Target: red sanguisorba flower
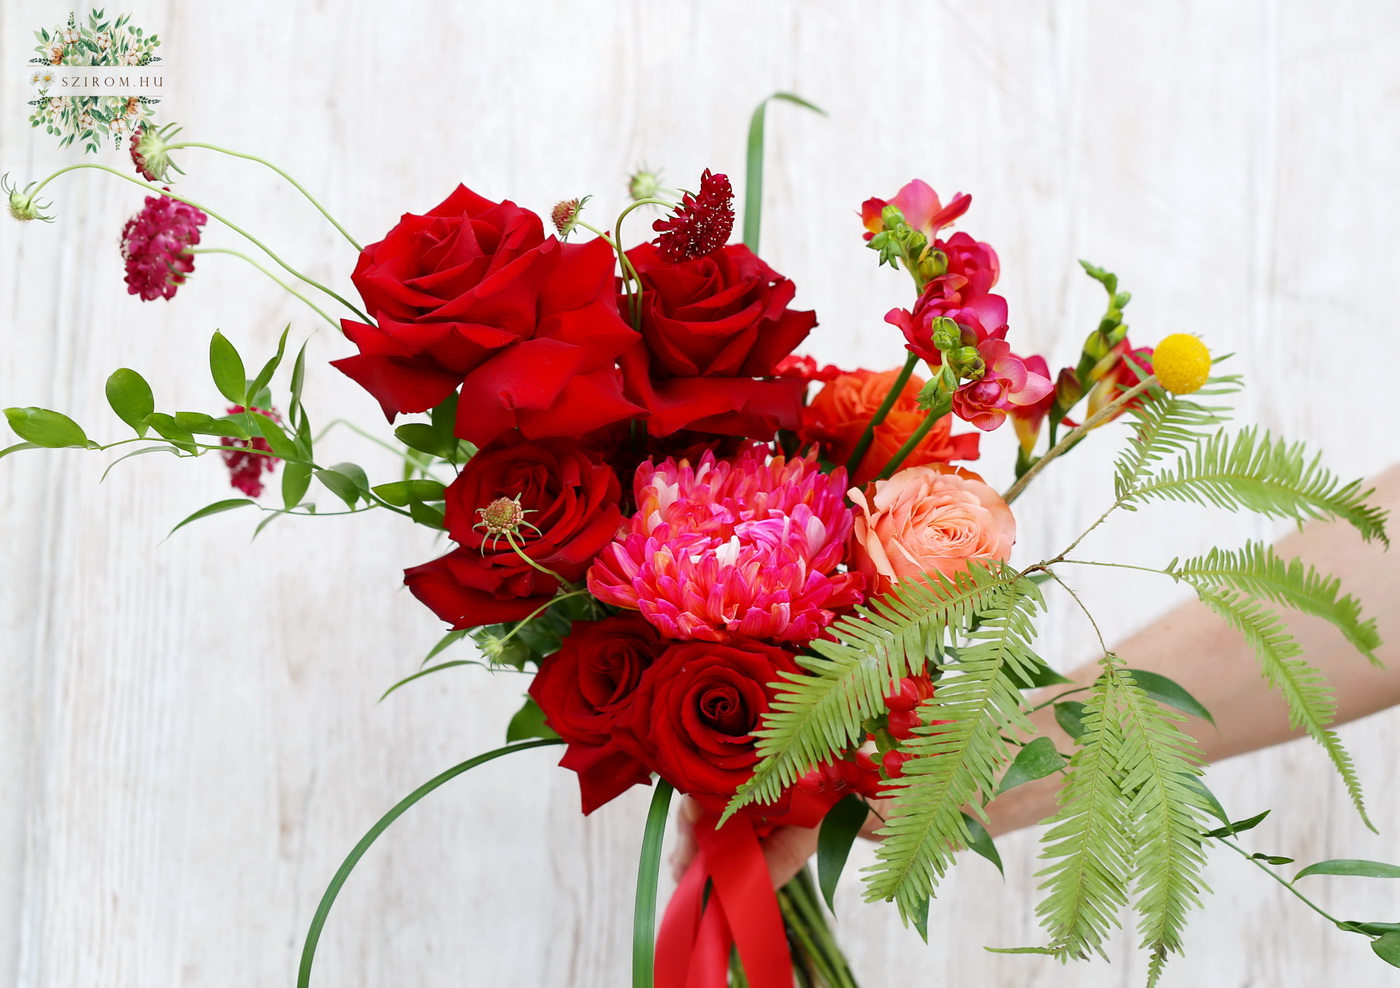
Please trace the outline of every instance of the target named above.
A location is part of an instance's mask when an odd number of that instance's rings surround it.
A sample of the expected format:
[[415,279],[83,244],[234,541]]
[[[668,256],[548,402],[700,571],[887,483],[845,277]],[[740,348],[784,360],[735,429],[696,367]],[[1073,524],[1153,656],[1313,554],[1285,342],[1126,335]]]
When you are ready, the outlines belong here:
[[161,297],[171,298],[194,270],[194,259],[190,248],[200,242],[200,229],[207,221],[207,215],[193,206],[167,196],[146,197],[143,209],[127,221],[122,231],[121,246],[128,292],[148,301]]
[[637,415],[642,410],[624,397],[616,358],[638,340],[615,306],[613,249],[602,239],[576,245],[545,237],[540,217],[508,201],[496,203],[461,186],[425,215],[406,214],[384,239],[363,249],[352,277],[376,326],[345,319],[342,328],[360,352],[332,363],[375,396],[390,421],[398,414],[431,410],[459,388],[472,399],[459,403],[456,434],[482,447],[513,428],[530,438],[573,436]]

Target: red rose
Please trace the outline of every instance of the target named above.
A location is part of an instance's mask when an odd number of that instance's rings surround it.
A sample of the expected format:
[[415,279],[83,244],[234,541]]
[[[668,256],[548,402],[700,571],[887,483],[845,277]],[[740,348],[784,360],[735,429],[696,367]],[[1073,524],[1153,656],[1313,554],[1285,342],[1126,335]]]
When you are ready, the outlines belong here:
[[753,733],[768,710],[774,693],[770,684],[780,679],[780,673],[799,671],[790,652],[748,640],[725,643],[685,642],[672,645],[646,670],[614,733],[619,745],[680,790],[689,794],[709,812],[721,813],[736,789],[750,777],[757,758]]
[[629,613],[593,622],[575,622],[559,651],[543,660],[528,692],[544,712],[548,723],[569,745],[560,765],[578,773],[584,813],[590,813],[636,783],[649,783],[651,770],[620,748],[612,738],[612,730],[648,666],[666,645],[656,630],[638,614]]
[[516,544],[531,560],[572,582],[581,579],[594,557],[615,537],[624,520],[619,505],[621,490],[616,474],[594,454],[567,440],[524,441],[514,437],[476,454],[446,491],[446,528],[459,547],[444,557],[407,570],[404,579],[416,597],[457,629],[522,619],[547,602],[559,588],[559,581],[527,563],[511,547],[504,530],[490,528],[495,516],[503,516]]
[[797,379],[755,380],[776,375],[778,366],[816,325],[814,312],[789,310],[796,288],[743,245],[728,245],[706,256],[678,263],[665,262],[652,244],[642,244],[627,253],[643,285],[641,331],[646,346],[623,353],[621,360],[629,397],[649,410],[648,432],[663,436],[684,427],[725,435],[770,436],[780,427],[792,428],[798,420],[805,382]]
[[407,213],[384,240],[364,248],[352,278],[377,326],[344,320],[344,331],[361,353],[332,363],[376,397],[391,422],[397,413],[425,411],[438,405],[459,387],[464,387],[456,422],[457,434],[481,446],[513,427],[532,438],[570,435],[636,415],[641,409],[624,399],[615,359],[638,341],[616,310],[613,285],[614,257],[604,240],[567,246],[552,237],[545,241],[539,217],[508,202],[492,203],[462,187],[424,217]]

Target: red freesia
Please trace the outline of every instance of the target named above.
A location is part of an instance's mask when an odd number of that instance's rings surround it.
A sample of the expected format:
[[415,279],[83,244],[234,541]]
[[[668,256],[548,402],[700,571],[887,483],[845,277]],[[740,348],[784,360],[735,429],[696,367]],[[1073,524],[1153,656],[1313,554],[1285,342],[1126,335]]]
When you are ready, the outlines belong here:
[[958,193],[945,207],[936,192],[922,180],[916,179],[906,184],[890,201],[874,198],[866,200],[862,205],[862,221],[866,228],[864,239],[868,241],[884,230],[882,211],[888,204],[899,208],[909,226],[923,233],[930,243],[934,242],[937,232],[964,214],[971,205],[971,195]]
[[951,318],[963,331],[963,344],[975,346],[986,340],[1003,337],[1007,329],[1008,308],[1004,298],[994,294],[976,296],[949,289],[947,280],[940,278],[933,281],[921,295],[912,312],[902,309],[890,310],[885,321],[898,327],[906,338],[907,348],[934,367],[942,365],[942,352],[933,344],[934,323],[941,318]]
[[593,622],[575,622],[559,651],[543,659],[528,692],[544,712],[548,725],[569,744],[560,765],[578,773],[584,814],[590,813],[636,783],[648,784],[651,770],[625,751],[611,737],[618,720],[625,713],[644,672],[667,644],[649,623],[636,614],[623,614]]
[[422,217],[408,213],[383,240],[364,248],[352,278],[377,326],[344,320],[345,333],[361,352],[332,363],[377,398],[387,417],[434,408],[461,386],[464,397],[458,408],[456,433],[480,446],[513,428],[532,438],[573,435],[636,415],[641,410],[623,397],[616,358],[637,340],[618,314],[613,295],[614,257],[602,239],[575,246],[544,238],[539,217],[509,202],[494,203],[460,186],[449,198]]
[[[572,582],[581,579],[595,556],[614,538],[624,521],[619,505],[621,490],[616,474],[599,457],[571,440],[556,439],[528,442],[512,436],[474,456],[447,490],[445,525],[458,547],[446,556],[406,570],[405,581],[415,596],[455,629],[522,619],[547,602],[559,588],[559,581],[522,559],[511,543],[537,564]],[[482,513],[504,499],[517,502],[521,521],[509,535],[491,531]]]
[[648,432],[662,437],[684,427],[703,432],[764,438],[797,425],[805,383],[799,379],[758,380],[776,375],[778,366],[816,325],[815,313],[789,309],[796,287],[742,245],[728,245],[705,257],[680,263],[667,263],[653,245],[642,244],[627,253],[643,285],[641,329],[644,345],[624,352],[621,358],[628,398],[649,411]]
[[976,348],[985,366],[985,372],[980,379],[964,383],[952,396],[952,413],[984,431],[991,431],[999,427],[1008,415],[1018,407],[1035,405],[1047,395],[1053,395],[1054,386],[1048,377],[1029,368],[1025,361],[1011,353],[1009,344],[998,338],[984,340]]

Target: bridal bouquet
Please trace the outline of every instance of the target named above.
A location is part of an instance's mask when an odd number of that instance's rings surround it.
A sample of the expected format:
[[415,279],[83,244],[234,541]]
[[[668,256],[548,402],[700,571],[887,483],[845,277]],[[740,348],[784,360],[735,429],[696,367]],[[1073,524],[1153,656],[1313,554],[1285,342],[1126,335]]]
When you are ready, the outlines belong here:
[[[232,339],[213,333],[208,366],[221,401],[204,411],[158,411],[152,386],[134,369],[117,369],[105,385],[112,410],[136,435],[101,444],[63,413],[34,407],[4,409],[21,442],[8,448],[71,447],[223,456],[241,497],[218,500],[185,520],[251,507],[267,516],[326,514],[311,485],[353,512],[388,511],[444,534],[446,551],[405,569],[407,588],[449,630],[413,679],[481,662],[436,656],[471,644],[488,665],[533,672],[527,703],[510,720],[505,747],[462,762],[409,795],[368,832],[331,883],[308,936],[298,983],[308,985],[320,928],[353,867],[379,833],[427,793],[482,762],[537,745],[561,745],[587,815],[636,784],[655,788],[640,852],[633,985],[855,985],[824,916],[854,837],[875,813],[882,841],[865,890],[925,933],[931,897],[963,848],[998,860],[983,824],[987,804],[1018,784],[1062,772],[1061,804],[1044,837],[1043,946],[1025,948],[1067,959],[1093,955],[1131,908],[1155,983],[1199,900],[1205,847],[1217,841],[1249,857],[1236,838],[1263,818],[1236,819],[1202,783],[1200,757],[1181,721],[1210,714],[1176,683],[1128,666],[1104,644],[1101,675],[1089,686],[1071,685],[1033,651],[1037,620],[1050,604],[1084,608],[1071,583],[1077,565],[1132,565],[1187,584],[1255,647],[1263,676],[1330,756],[1360,813],[1361,786],[1332,730],[1332,694],[1283,627],[1276,607],[1322,616],[1373,661],[1376,629],[1334,579],[1255,542],[1154,565],[1084,558],[1078,537],[1053,557],[1013,566],[1017,498],[1046,469],[1086,441],[1121,442],[1112,490],[1083,490],[1110,517],[1168,499],[1286,519],[1339,519],[1384,542],[1383,518],[1358,482],[1342,483],[1299,446],[1253,428],[1222,429],[1238,378],[1215,375],[1207,343],[1185,332],[1135,346],[1122,315],[1129,298],[1109,272],[1083,265],[1106,293],[1106,311],[1072,364],[1053,373],[1044,357],[1019,354],[994,248],[959,229],[972,197],[942,198],[922,180],[853,208],[852,229],[879,262],[911,279],[907,303],[884,317],[908,348],[902,367],[874,370],[826,366],[800,351],[817,323],[793,284],[758,255],[764,108],[752,129],[742,242],[734,242],[733,190],[727,175],[705,170],[693,191],[671,192],[651,173],[633,176],[628,204],[595,227],[588,196],[540,213],[460,187],[363,248],[343,228],[358,304],[311,280],[239,226],[168,188],[175,152],[215,148],[150,124],[131,140],[132,171],[105,169],[148,195],[121,235],[130,293],[171,300],[208,252],[252,261],[344,334],[331,363],[373,395],[391,425],[402,472],[372,481],[358,464],[326,462],[304,398],[305,344],[279,386],[290,330],[254,374]],[[678,790],[698,804],[697,851],[656,933],[657,865],[670,798]],[[783,825],[821,826],[818,879],[805,872],[774,894],[760,841]],[[999,492],[972,468],[995,433],[1014,434],[1015,484]],[[1393,924],[1348,922],[1389,963],[1400,966],[1400,933]],[[44,182],[6,190],[15,219],[45,219]],[[1049,705],[1075,743],[1068,752],[1036,734],[1026,714]],[[250,241],[263,259],[203,243],[210,219]],[[1316,864],[1300,873],[1390,874],[1380,862]],[[644,208],[654,214],[647,234],[627,236],[627,220]],[[1278,857],[1252,855],[1284,884]]]

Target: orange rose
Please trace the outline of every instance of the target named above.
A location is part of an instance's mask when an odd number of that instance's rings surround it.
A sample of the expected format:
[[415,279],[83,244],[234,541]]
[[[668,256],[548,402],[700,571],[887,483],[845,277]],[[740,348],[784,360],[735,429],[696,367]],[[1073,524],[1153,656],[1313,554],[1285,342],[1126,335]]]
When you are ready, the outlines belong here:
[[[849,458],[865,428],[897,378],[900,371],[892,370],[878,373],[861,369],[834,377],[804,410],[800,435],[804,441],[820,443],[822,458],[840,464]],[[863,485],[878,474],[921,423],[925,414],[917,408],[916,399],[925,382],[917,376],[911,375],[885,420],[875,431],[872,444],[853,474],[852,483]],[[951,435],[951,420],[946,417],[932,428],[929,433],[904,461],[905,467],[957,459],[969,460],[978,458],[978,434]]]
[[869,496],[862,488],[853,488],[848,495],[855,507],[853,556],[855,564],[866,577],[872,593],[886,592],[897,583],[922,581],[924,573],[938,572],[948,577],[967,569],[968,560],[1007,560],[1016,537],[1015,519],[1005,501],[974,472],[938,465],[904,468],[887,480],[876,481]]

